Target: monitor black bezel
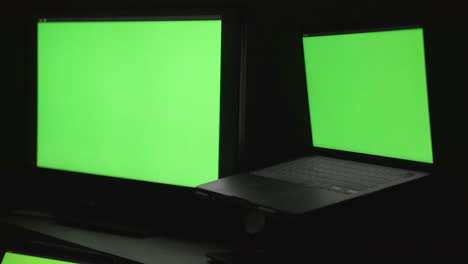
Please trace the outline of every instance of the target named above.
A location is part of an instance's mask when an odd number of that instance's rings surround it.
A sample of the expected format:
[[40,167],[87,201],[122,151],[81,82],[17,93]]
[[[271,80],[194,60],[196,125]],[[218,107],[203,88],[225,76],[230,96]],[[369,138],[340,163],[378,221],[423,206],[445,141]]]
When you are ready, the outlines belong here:
[[[431,97],[431,78],[430,55],[427,50],[428,42],[426,37],[424,37],[427,88],[430,119],[431,143],[433,159],[433,163],[427,163],[380,156],[368,154],[324,148],[313,146],[312,137],[312,124],[309,116],[308,121],[309,125],[307,129],[310,136],[309,155],[325,155],[343,159],[372,163],[392,167],[404,168],[432,172],[436,171],[438,162],[436,144],[434,144],[434,116],[431,114],[432,110],[431,106],[433,101]],[[320,36],[372,32],[400,30],[409,29],[422,28],[425,36],[427,28],[425,24],[419,21],[417,23],[413,22],[394,23],[396,22],[366,23],[341,24],[323,25],[301,25],[299,41],[300,41],[304,81],[304,86],[307,90],[305,67],[303,41],[304,37]],[[309,100],[306,98],[307,109],[309,109]]]
[[140,19],[145,20],[157,18],[167,20],[204,20],[218,18],[222,20],[222,43],[220,116],[219,169],[219,178],[234,174],[238,169],[240,143],[239,136],[243,129],[239,115],[243,112],[239,100],[242,91],[239,77],[244,66],[241,57],[243,55],[241,43],[244,39],[242,35],[242,11],[238,8],[162,8],[158,9],[138,10],[92,10],[39,10],[30,17],[28,33],[27,53],[28,67],[27,71],[31,79],[29,84],[28,111],[33,131],[28,132],[27,145],[32,147],[27,151],[26,177],[48,186],[48,188],[59,192],[74,188],[83,199],[99,199],[96,195],[105,195],[116,196],[121,192],[129,194],[138,194],[141,198],[154,196],[159,198],[163,196],[169,196],[182,201],[191,193],[194,188],[183,186],[127,179],[84,173],[36,167],[37,140],[37,24],[40,19],[56,19],[60,21],[87,21],[119,21]]

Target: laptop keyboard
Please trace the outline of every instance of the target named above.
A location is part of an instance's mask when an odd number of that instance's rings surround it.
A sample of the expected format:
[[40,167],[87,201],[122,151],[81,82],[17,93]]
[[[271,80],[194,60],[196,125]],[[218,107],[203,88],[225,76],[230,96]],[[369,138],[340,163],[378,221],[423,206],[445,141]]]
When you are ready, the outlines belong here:
[[298,184],[325,189],[347,194],[353,194],[394,181],[409,177],[415,176],[417,174],[411,171],[358,162],[318,156],[307,157],[273,166],[253,172],[253,174],[260,176]]

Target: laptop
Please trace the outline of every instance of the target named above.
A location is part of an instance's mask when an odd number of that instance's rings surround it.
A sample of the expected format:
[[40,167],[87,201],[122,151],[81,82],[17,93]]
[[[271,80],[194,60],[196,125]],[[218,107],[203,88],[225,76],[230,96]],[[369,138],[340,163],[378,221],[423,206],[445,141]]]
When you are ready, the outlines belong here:
[[310,154],[257,170],[230,176],[198,186],[196,191],[199,195],[235,201],[266,212],[298,215],[425,177],[429,176],[433,170],[434,163],[431,133],[424,44],[424,29],[420,26],[406,26],[365,30],[353,30],[303,34],[302,39],[308,107],[307,115],[310,122],[310,130],[303,133],[310,133],[312,145],[308,146]]

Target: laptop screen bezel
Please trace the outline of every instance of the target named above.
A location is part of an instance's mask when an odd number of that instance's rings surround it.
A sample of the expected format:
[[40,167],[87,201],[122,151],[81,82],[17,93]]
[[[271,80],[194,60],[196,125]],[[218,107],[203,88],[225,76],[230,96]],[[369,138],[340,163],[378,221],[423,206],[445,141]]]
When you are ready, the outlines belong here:
[[[435,146],[434,139],[433,119],[431,113],[430,70],[430,58],[426,48],[428,45],[426,36],[423,41],[424,41],[425,50],[427,90],[428,96],[429,114],[433,163],[428,163],[374,155],[340,150],[317,147],[313,145],[312,133],[312,123],[309,117],[309,126],[308,130],[310,133],[310,155],[321,155],[356,161],[381,165],[385,166],[403,168],[426,171],[432,172],[436,170],[437,166],[437,151],[434,151]],[[301,40],[305,37],[320,36],[370,32],[389,31],[394,30],[422,28],[426,34],[426,26],[422,23],[386,23],[378,24],[358,23],[360,24],[340,25],[335,24],[331,25],[302,25],[300,32],[301,53],[302,51],[304,82],[306,78],[303,41]],[[306,98],[307,109],[309,109],[309,100]],[[305,83],[305,87],[307,90],[307,84]]]

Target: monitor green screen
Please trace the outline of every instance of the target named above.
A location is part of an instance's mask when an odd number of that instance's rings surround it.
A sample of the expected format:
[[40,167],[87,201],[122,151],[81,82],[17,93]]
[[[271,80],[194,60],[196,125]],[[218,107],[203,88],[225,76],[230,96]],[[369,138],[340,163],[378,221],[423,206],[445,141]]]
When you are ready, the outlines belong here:
[[428,163],[433,163],[427,89],[423,28],[412,28],[371,32],[324,35],[316,36],[304,35],[303,42],[313,146],[322,148],[353,152]]
[[37,23],[38,35],[37,72],[38,76],[37,107],[37,167],[191,187],[218,179],[220,118],[221,62],[221,20],[141,21],[99,21],[43,22]]
[[2,264],[77,264],[75,263],[62,261],[50,259],[39,257],[20,254],[8,252],[6,252],[1,263]]

